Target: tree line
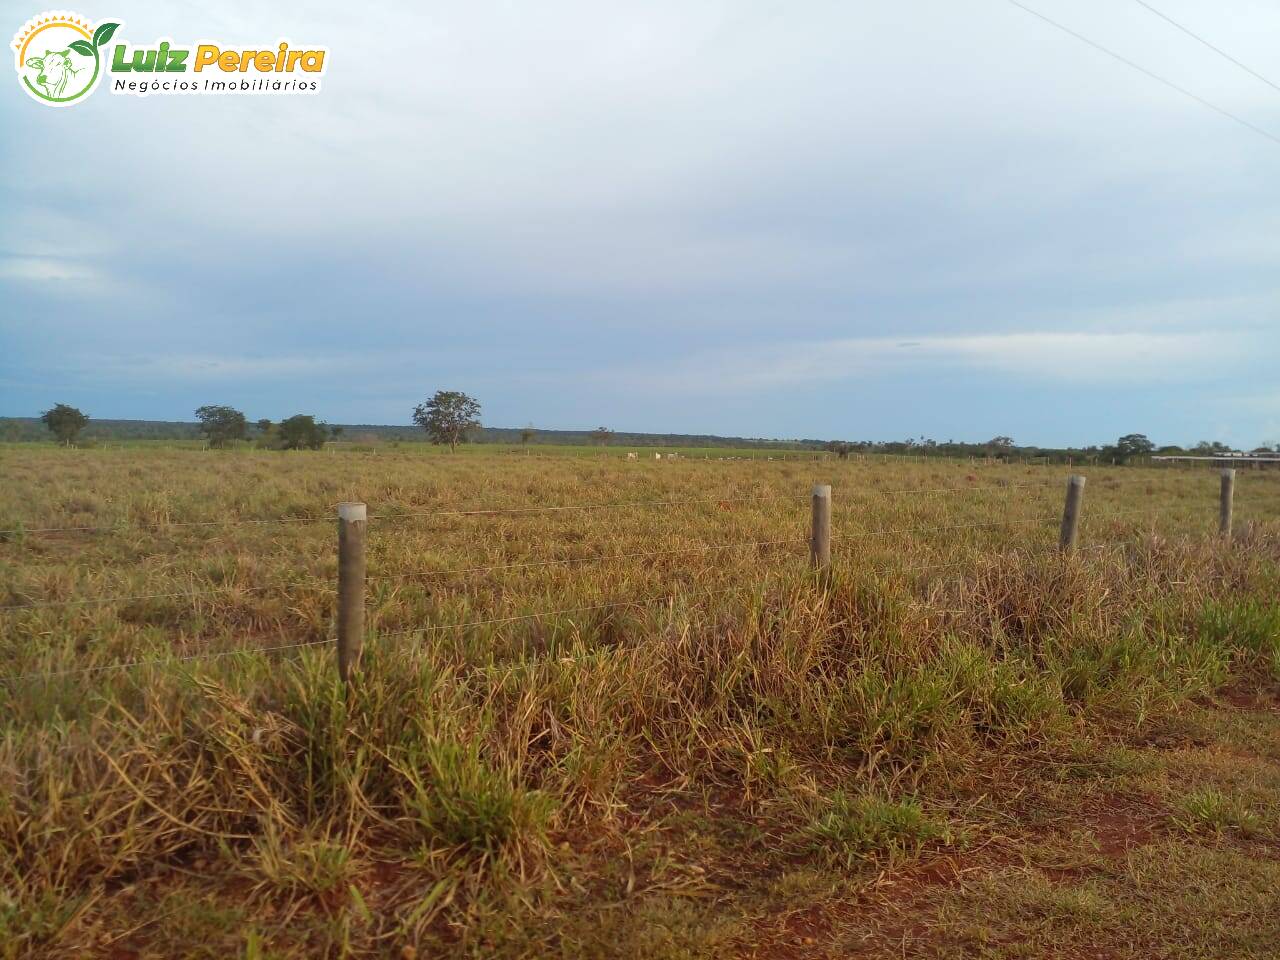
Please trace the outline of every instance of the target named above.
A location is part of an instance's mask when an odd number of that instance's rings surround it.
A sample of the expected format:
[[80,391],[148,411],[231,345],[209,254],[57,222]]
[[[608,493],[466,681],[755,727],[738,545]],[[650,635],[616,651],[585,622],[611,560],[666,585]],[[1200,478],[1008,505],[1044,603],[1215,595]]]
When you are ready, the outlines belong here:
[[[1140,461],[1153,455],[1188,455],[1215,456],[1231,452],[1235,449],[1219,441],[1201,441],[1186,446],[1174,445],[1157,445],[1144,434],[1132,433],[1120,437],[1112,444],[1057,448],[1015,444],[1010,436],[997,436],[984,443],[938,441],[923,437],[901,441],[804,441],[844,458],[854,454],[868,453],[949,457],[978,457],[998,459],[1023,458],[1044,458],[1054,462],[1087,461],[1122,464]],[[1258,446],[1249,451],[1256,454],[1280,453],[1280,444]]]
[[[331,426],[309,414],[296,414],[277,423],[267,418],[257,419],[251,423],[244,412],[225,404],[206,404],[194,410],[198,431],[211,448],[228,448],[238,443],[253,442],[260,448],[287,450],[318,450],[327,442],[340,439],[344,432],[343,426]],[[434,444],[449,444],[451,450],[471,439],[474,431],[480,428],[480,404],[463,392],[442,390],[414,408],[412,418]],[[71,404],[59,403],[41,414],[39,419],[59,443],[72,444],[89,423],[89,416]],[[521,433],[526,444],[535,434],[531,427]]]
[[[590,431],[544,431],[549,442],[585,442],[602,447],[609,444],[687,446],[755,446],[772,449],[826,450],[842,458],[864,453],[1008,459],[1013,457],[1044,458],[1053,461],[1135,462],[1153,454],[1217,456],[1233,451],[1226,443],[1205,440],[1186,445],[1157,445],[1142,433],[1125,434],[1113,444],[1058,448],[1016,444],[1012,438],[1003,434],[983,443],[940,441],[923,437],[896,441],[795,440],[788,441],[665,434],[622,434],[603,426]],[[196,430],[213,448],[248,442],[265,449],[318,449],[327,442],[344,438],[343,426],[330,426],[311,415],[297,414],[277,423],[265,418],[251,421],[242,412],[228,405],[210,404],[196,409]],[[527,447],[540,433],[530,425],[518,430],[483,429],[480,419],[480,402],[461,391],[441,390],[413,408],[411,419],[430,442],[455,448],[460,444],[479,441],[482,429],[488,442],[519,442]],[[76,407],[60,403],[40,415],[40,421],[59,442],[73,443],[91,419]],[[174,430],[191,430],[191,425],[150,423],[156,438],[180,436]],[[405,439],[404,428],[368,427],[393,438]],[[1254,447],[1253,453],[1280,453],[1279,445]],[[0,432],[0,439],[23,439],[11,430]]]

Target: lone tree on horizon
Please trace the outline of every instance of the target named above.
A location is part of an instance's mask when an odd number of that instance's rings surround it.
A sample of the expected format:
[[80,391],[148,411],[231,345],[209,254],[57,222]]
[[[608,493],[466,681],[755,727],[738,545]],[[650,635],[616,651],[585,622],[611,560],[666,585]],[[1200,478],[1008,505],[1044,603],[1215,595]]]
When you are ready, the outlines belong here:
[[89,417],[77,408],[63,403],[58,403],[52,408],[42,413],[40,419],[59,442],[70,444],[89,421]]
[[1113,450],[1122,462],[1126,462],[1135,457],[1149,456],[1156,446],[1146,435],[1138,433],[1132,433],[1119,438]]
[[282,421],[278,426],[277,439],[280,448],[287,450],[320,449],[328,438],[329,430],[325,422],[317,422],[312,415],[297,414]]
[[529,443],[536,434],[536,430],[532,425],[528,425],[520,431],[521,445],[527,447]]
[[613,431],[605,426],[600,426],[591,432],[590,436],[593,444],[602,446],[608,445],[613,436]]
[[219,448],[227,446],[231,441],[247,439],[248,426],[245,414],[231,407],[223,405],[204,405],[195,410],[195,415],[200,422],[200,431],[207,439],[210,447]]
[[413,422],[423,428],[433,444],[449,444],[451,452],[456,451],[457,444],[470,441],[470,432],[481,427],[479,417],[481,410],[480,403],[461,391],[437,391],[432,398],[416,406],[413,415]]
[[1000,435],[989,440],[985,446],[989,455],[1007,455],[1011,453],[1015,445],[1014,441],[1011,437],[1004,435]]

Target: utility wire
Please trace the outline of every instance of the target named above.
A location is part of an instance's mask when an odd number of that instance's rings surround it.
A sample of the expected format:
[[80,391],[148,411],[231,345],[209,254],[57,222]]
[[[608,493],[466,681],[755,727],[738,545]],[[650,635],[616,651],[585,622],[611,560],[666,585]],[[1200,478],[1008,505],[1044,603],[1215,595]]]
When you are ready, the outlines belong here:
[[1173,19],[1144,0],[1134,0],[1140,5],[1227,60],[1280,93],[1280,86],[1263,75],[1248,66],[1177,21]]
[[1152,79],[1273,142],[1280,146],[1280,137],[1227,110],[1116,52],[1016,0],[1007,0],[1007,2],[1095,49],[1142,73]]

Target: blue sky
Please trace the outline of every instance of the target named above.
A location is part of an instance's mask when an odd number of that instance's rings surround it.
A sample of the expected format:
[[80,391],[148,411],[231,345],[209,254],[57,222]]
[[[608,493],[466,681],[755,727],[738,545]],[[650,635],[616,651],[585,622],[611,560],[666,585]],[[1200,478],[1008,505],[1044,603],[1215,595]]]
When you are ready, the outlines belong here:
[[[911,436],[1084,445],[1140,430],[1159,442],[1280,442],[1280,148],[999,0],[834,2],[329,3],[121,2],[77,6],[90,20],[122,19],[119,40],[208,39],[248,46],[326,44],[332,52],[322,94],[312,97],[121,97],[102,89],[70,110],[39,107],[10,80],[0,104],[0,415],[33,415],[59,401],[103,418],[188,419],[201,403],[232,403],[254,419],[310,412],[333,422],[407,423],[414,404],[438,388],[462,389],[482,400],[486,424],[858,439]],[[1028,4],[1280,136],[1280,95],[1128,0],[1027,0]],[[1156,6],[1280,83],[1280,7],[1260,0],[1155,0]],[[13,12],[8,37],[39,8]]]

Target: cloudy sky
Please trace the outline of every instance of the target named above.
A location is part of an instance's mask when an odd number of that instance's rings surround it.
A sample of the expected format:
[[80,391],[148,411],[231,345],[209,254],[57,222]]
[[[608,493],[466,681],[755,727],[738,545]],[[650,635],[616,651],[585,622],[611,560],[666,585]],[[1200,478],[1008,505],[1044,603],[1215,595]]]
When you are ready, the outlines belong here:
[[[188,419],[200,403],[232,403],[254,418],[309,412],[334,422],[407,423],[414,404],[439,387],[476,395],[489,425],[880,439],[910,436],[1083,445],[1139,430],[1159,442],[1280,443],[1280,146],[1068,36],[1005,0],[454,2],[273,3],[122,0],[76,7],[91,20],[122,19],[118,41],[209,39],[242,46],[326,44],[332,52],[322,94],[312,97],[124,97],[102,89],[69,110],[38,106],[9,78],[0,115],[0,415],[33,415],[61,400],[102,418]],[[1028,5],[1280,138],[1280,94],[1130,0],[1023,0]],[[1280,84],[1280,10],[1272,0],[1149,0],[1156,7]],[[9,9],[6,37],[40,8]]]

